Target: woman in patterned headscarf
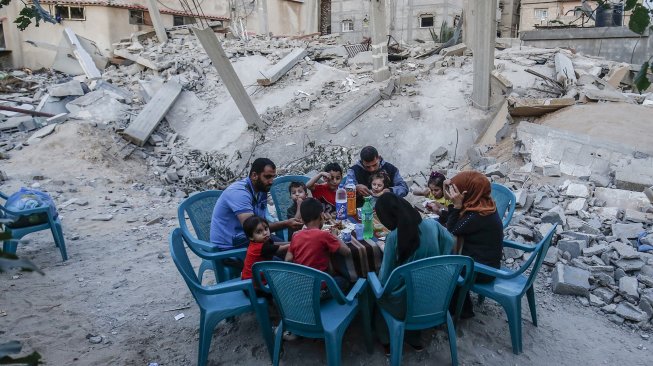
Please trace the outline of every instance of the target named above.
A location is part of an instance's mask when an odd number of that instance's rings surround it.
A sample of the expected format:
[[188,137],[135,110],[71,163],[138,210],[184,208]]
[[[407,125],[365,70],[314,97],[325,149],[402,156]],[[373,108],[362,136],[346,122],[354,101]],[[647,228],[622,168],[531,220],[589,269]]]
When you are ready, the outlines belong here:
[[[500,268],[500,263],[502,255],[503,229],[501,219],[497,212],[495,203],[491,196],[491,186],[489,180],[481,173],[474,171],[466,171],[458,174],[451,179],[445,182],[445,190],[453,204],[450,208],[446,227],[456,238],[456,247],[453,251],[472,258],[476,262],[496,268]],[[468,292],[460,318],[468,318],[474,316],[472,303]],[[487,283],[493,281],[494,277],[482,274],[477,274],[475,282],[480,283]]]

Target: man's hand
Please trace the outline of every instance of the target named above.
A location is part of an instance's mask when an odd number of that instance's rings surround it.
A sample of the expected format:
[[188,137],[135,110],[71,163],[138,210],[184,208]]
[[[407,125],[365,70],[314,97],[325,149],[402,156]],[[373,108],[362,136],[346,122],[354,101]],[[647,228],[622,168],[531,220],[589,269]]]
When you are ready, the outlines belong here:
[[292,218],[285,221],[285,226],[294,230],[299,230],[302,228],[303,224],[303,223],[300,219],[294,218]]
[[463,193],[460,192],[455,184],[452,184],[447,187],[448,195],[453,203],[454,208],[459,209],[461,209],[463,205],[464,198],[467,193],[467,191],[461,192]]
[[365,197],[371,195],[371,193],[370,189],[366,186],[362,184],[358,184],[357,183],[356,188],[357,193]]

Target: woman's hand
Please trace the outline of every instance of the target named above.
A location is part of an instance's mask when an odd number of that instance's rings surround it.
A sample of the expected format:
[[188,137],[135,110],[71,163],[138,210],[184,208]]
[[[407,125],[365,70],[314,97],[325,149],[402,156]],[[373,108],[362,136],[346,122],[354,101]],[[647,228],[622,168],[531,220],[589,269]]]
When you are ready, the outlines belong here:
[[464,198],[467,193],[467,191],[465,191],[461,193],[455,184],[450,184],[446,187],[445,191],[449,197],[449,198],[453,203],[454,208],[459,209],[461,209],[463,205]]

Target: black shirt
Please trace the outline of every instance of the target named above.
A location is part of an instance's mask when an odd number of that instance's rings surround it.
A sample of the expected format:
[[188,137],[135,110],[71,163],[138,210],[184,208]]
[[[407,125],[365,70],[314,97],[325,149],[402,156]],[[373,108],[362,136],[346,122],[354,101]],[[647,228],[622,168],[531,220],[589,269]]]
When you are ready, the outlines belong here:
[[503,240],[503,226],[500,218],[497,212],[486,216],[482,216],[474,212],[470,212],[460,217],[460,210],[450,206],[447,221],[447,229],[454,235],[464,238],[462,255],[469,256],[477,262],[499,269],[502,256]]

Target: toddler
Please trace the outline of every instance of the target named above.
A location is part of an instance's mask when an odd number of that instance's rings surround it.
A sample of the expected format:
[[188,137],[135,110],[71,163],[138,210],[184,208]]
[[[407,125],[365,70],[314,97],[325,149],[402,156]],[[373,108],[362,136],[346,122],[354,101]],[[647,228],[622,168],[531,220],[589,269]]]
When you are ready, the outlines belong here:
[[432,172],[427,183],[428,189],[423,192],[415,192],[416,195],[422,195],[433,201],[427,203],[426,208],[430,211],[435,213],[439,213],[443,210],[447,210],[449,205],[453,203],[447,199],[444,194],[444,187],[443,187],[446,177],[442,174],[438,172]]
[[[256,263],[262,261],[267,261],[272,260],[275,255],[282,255],[287,251],[289,244],[277,245],[272,241],[268,223],[264,218],[257,216],[251,216],[243,222],[243,229],[250,241],[247,251],[241,276],[242,279],[252,279],[252,266]],[[256,291],[258,296],[268,296],[270,295],[257,289]]]
[[[289,193],[293,203],[287,210],[287,219],[296,218],[301,219],[300,211],[299,208],[302,203],[307,197],[307,188],[305,184],[301,182],[291,182],[289,186]],[[290,240],[295,231],[291,228],[288,228],[288,239]]]
[[[350,255],[351,251],[347,246],[331,233],[321,230],[324,222],[322,204],[314,198],[308,198],[302,202],[300,209],[302,219],[305,224],[306,229],[299,231],[293,236],[285,258],[285,260],[310,267],[327,273],[331,254],[336,252],[344,256]],[[348,288],[348,282],[345,278],[331,274],[340,288],[344,291]],[[328,297],[328,293],[323,293],[323,297]]]
[[[323,171],[312,178],[309,181],[306,185],[307,188],[311,190],[312,196],[322,203],[326,213],[331,214],[335,213],[335,198],[336,192],[342,180],[343,171],[341,167],[338,163],[329,163],[324,167]],[[322,178],[323,183],[316,183]]]
[[376,201],[382,194],[386,192],[387,188],[389,192],[389,189],[392,183],[389,177],[385,171],[379,171],[371,175],[370,177],[371,193],[372,191],[370,202],[374,208]]

